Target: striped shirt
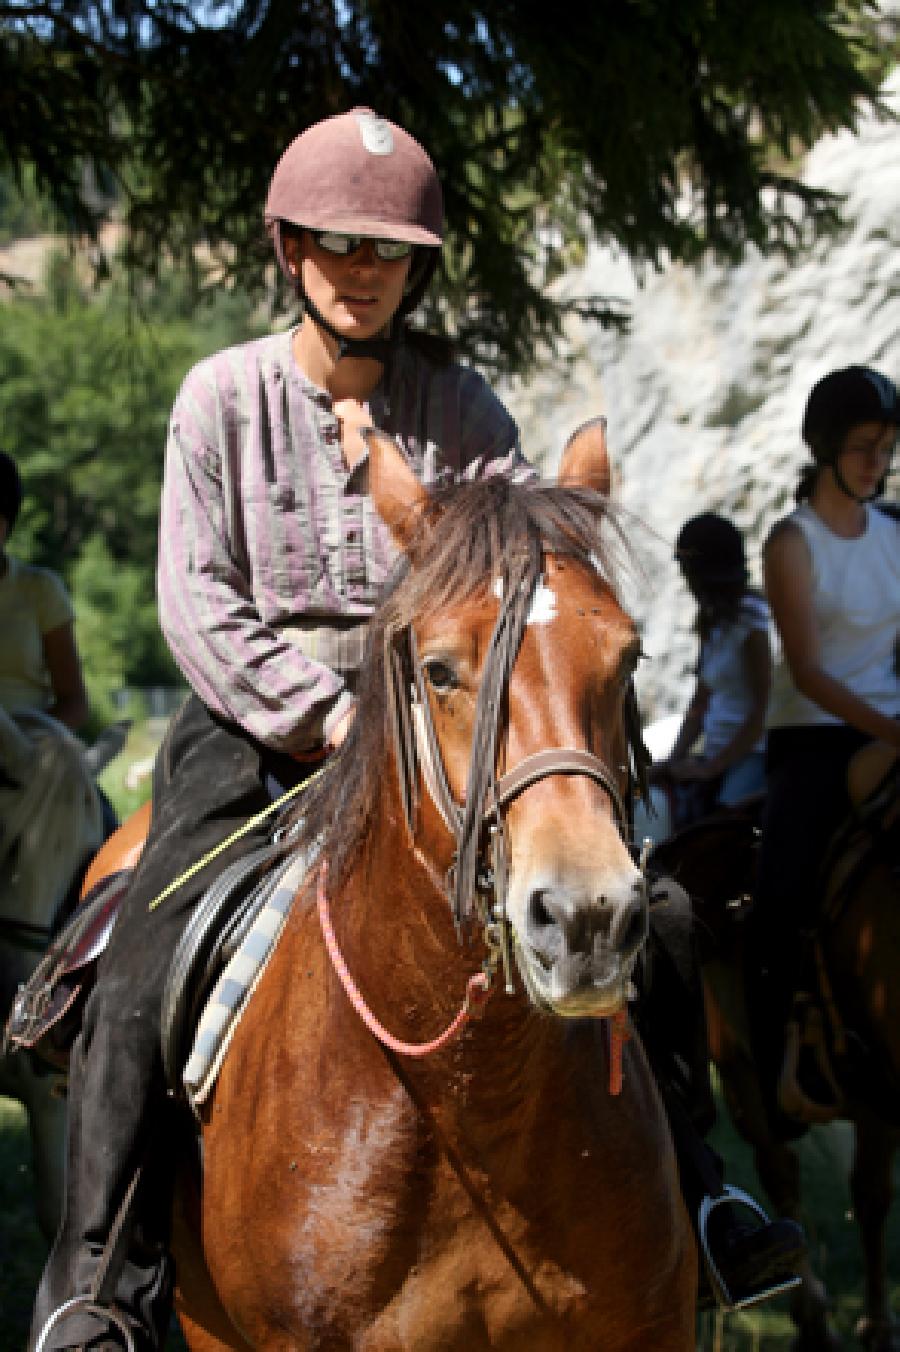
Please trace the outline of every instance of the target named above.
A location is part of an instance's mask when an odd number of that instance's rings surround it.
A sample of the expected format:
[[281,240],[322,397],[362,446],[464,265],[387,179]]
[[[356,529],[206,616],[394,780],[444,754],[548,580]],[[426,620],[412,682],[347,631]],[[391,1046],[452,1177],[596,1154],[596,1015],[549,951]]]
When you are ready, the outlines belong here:
[[[160,623],[179,667],[208,708],[274,749],[295,752],[319,747],[352,703],[355,677],[361,662],[367,623],[396,551],[367,491],[367,457],[347,470],[331,396],[308,379],[293,360],[290,331],[221,351],[190,370],[176,400],[170,420],[160,518],[158,585]],[[500,472],[528,478],[535,473],[520,454],[516,424],[479,374],[459,366],[433,367],[416,350],[401,346],[392,364],[389,387],[377,386],[367,401],[373,424],[393,434],[423,484],[433,485]]]

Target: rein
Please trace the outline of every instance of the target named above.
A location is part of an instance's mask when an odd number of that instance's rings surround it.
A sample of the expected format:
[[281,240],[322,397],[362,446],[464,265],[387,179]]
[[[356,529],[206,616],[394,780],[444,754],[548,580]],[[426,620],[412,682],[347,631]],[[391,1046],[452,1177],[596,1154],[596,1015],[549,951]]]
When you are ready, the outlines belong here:
[[[493,990],[492,980],[503,954],[487,937],[489,952],[482,970],[469,977],[464,1003],[448,1026],[435,1038],[427,1042],[413,1043],[401,1040],[390,1033],[371,1011],[350,972],[339,946],[332,923],[327,893],[327,863],[323,860],[318,872],[317,891],[317,908],[327,952],[347,997],[366,1028],[390,1053],[413,1059],[422,1059],[446,1047],[460,1034],[471,1018],[480,1015]],[[626,1012],[620,1011],[605,1020],[609,1069],[609,1094],[618,1097],[622,1088],[622,1050],[629,1037]]]
[[341,953],[332,925],[326,890],[327,864],[323,861],[319,870],[317,889],[318,913],[327,951],[347,996],[363,1023],[379,1042],[395,1054],[413,1058],[423,1058],[443,1048],[456,1038],[473,1015],[481,1012],[481,1008],[492,993],[491,974],[486,970],[473,974],[469,979],[464,1003],[448,1027],[436,1038],[424,1043],[411,1043],[397,1039],[377,1019],[367,1005],[353,978]]

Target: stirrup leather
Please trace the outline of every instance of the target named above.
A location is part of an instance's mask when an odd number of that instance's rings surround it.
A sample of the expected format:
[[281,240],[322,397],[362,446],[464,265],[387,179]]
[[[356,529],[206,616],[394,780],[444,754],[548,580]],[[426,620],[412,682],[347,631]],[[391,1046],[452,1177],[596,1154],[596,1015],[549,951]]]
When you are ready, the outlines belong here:
[[127,1352],[137,1352],[129,1321],[112,1306],[100,1303],[90,1295],[80,1295],[72,1298],[56,1309],[46,1321],[34,1345],[33,1352],[45,1352],[48,1336],[58,1325],[75,1312],[83,1312],[94,1315],[110,1323],[124,1336]]
[[716,1299],[723,1308],[729,1311],[743,1309],[792,1289],[800,1284],[802,1278],[797,1274],[761,1287],[750,1295],[740,1299],[735,1298],[717,1264],[710,1248],[707,1236],[709,1218],[717,1207],[724,1204],[737,1203],[746,1207],[765,1225],[770,1223],[770,1218],[761,1205],[742,1189],[725,1183],[723,1192],[715,1197],[706,1194],[701,1204],[698,1215],[698,1230],[702,1252],[710,1282]]

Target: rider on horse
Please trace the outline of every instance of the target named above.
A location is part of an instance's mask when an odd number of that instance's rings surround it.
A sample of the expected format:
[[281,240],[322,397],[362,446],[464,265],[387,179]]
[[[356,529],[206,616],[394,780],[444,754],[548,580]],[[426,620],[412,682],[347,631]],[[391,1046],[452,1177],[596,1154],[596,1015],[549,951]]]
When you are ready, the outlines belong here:
[[[783,1135],[797,1134],[776,1105],[776,1086],[783,1055],[785,1030],[798,980],[805,982],[808,957],[803,936],[814,926],[820,897],[821,871],[828,843],[850,808],[846,773],[851,756],[866,744],[877,740],[896,750],[900,745],[900,691],[896,648],[900,631],[900,522],[878,507],[900,425],[900,401],[895,385],[883,374],[864,366],[852,366],[826,374],[810,391],[801,432],[814,460],[804,469],[797,493],[799,507],[773,528],[764,551],[766,589],[782,644],[784,661],[776,673],[768,720],[767,764],[768,784],[757,886],[748,935],[748,998],[756,1058],[767,1090],[773,1123]],[[827,1110],[832,1091],[820,1077],[802,1085],[807,1099]]]
[[[653,765],[652,779],[671,785],[673,826],[678,830],[718,807],[729,807],[764,789],[763,737],[772,666],[768,607],[763,597],[750,588],[743,537],[731,520],[709,511],[689,519],[679,531],[674,554],[696,603],[699,650],[695,689],[669,756]],[[702,752],[689,755],[702,737]]]
[[[123,1346],[116,1331],[127,1325],[135,1348],[161,1347],[170,1310],[172,1271],[167,1251],[175,1110],[164,1094],[160,1052],[160,1002],[174,947],[212,877],[271,838],[262,824],[220,853],[213,868],[185,880],[157,907],[149,908],[171,882],[284,792],[302,782],[347,733],[369,615],[393,558],[393,546],[367,491],[368,454],[362,430],[376,424],[397,439],[416,474],[428,485],[484,475],[532,476],[510,415],[477,374],[456,364],[438,342],[406,326],[437,265],[443,230],[441,186],[428,155],[408,133],[365,108],[316,123],[291,143],[273,172],[265,215],[279,263],[303,304],[303,320],[292,330],[218,353],[188,373],[170,422],[160,526],[159,593],[161,625],[193,692],[168,731],[155,765],[150,834],[103,962],[72,1058],[67,1209],[37,1297],[33,1338],[40,1348]],[[765,1227],[753,1234],[746,1266],[772,1266]],[[99,1291],[117,1307],[109,1319],[91,1298]],[[133,1199],[128,1189],[140,1166],[140,1181]]]

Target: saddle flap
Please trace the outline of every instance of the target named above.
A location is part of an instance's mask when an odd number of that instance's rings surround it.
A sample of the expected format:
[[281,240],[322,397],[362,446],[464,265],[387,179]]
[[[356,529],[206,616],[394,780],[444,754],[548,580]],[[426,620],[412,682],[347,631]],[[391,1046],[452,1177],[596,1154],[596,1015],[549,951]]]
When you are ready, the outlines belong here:
[[[132,870],[123,870],[112,875],[96,885],[80,905],[54,948],[60,955],[60,971],[64,974],[80,971],[90,964],[95,963],[106,948],[121,905],[124,899],[132,874]],[[68,934],[72,936],[68,947],[65,941]],[[85,913],[89,906],[90,914]]]
[[3,1045],[33,1051],[58,1068],[66,1069],[71,1047],[80,1028],[82,1004],[94,982],[97,961],[106,947],[131,877],[131,870],[126,870],[112,875],[91,889],[57,937],[29,979],[16,994],[3,1036]]

